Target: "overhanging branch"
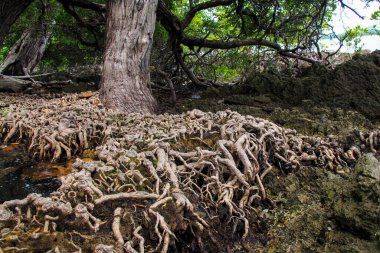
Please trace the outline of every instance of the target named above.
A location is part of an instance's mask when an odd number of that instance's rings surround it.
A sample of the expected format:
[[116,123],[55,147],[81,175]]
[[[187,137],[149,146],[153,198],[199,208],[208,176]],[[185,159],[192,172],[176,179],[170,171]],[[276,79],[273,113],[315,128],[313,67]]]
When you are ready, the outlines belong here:
[[197,12],[208,9],[220,6],[226,6],[230,5],[235,2],[237,1],[235,0],[210,0],[212,1],[205,2],[197,5],[191,8],[189,12],[186,15],[183,21],[182,22],[184,28],[188,26],[189,25],[196,14]]
[[106,12],[106,8],[105,5],[89,1],[85,0],[59,0],[57,1],[64,5],[70,5],[82,8],[87,9],[93,10],[99,13],[104,13]]
[[264,46],[275,49],[276,50],[281,50],[281,46],[279,44],[265,40],[261,39],[246,39],[226,41],[220,40],[211,40],[203,39],[192,37],[184,37],[181,42],[185,45],[188,46],[195,46],[211,48],[216,49],[230,49],[239,47],[244,46]]

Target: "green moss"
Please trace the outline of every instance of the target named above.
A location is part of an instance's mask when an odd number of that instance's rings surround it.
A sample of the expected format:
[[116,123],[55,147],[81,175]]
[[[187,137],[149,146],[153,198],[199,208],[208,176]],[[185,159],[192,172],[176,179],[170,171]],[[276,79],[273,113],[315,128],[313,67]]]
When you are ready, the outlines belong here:
[[0,107],[0,117],[4,117],[8,115],[7,114],[12,110],[8,107]]
[[[322,66],[314,66],[304,70],[298,77],[289,77],[282,73],[270,72],[264,73],[252,72],[242,83],[232,86],[228,85],[217,89],[215,87],[209,88],[202,94],[203,99],[187,101],[177,110],[184,111],[196,108],[206,111],[213,111],[229,109],[245,114],[262,117],[268,117],[272,120],[285,121],[291,127],[298,129],[298,125],[304,125],[301,130],[308,135],[316,132],[322,134],[335,134],[346,128],[351,130],[356,126],[360,128],[369,121],[365,117],[375,121],[380,119],[380,51],[376,51],[366,56],[359,56],[338,66],[333,70],[328,70]],[[273,115],[269,115],[275,107],[283,108]],[[256,100],[263,96],[270,97],[265,102]],[[327,110],[326,114],[321,110]],[[285,111],[290,108],[290,112]]]
[[267,176],[264,181],[268,195],[279,205],[264,217],[268,219],[269,229],[267,235],[268,243],[267,248],[269,252],[378,252],[380,249],[378,240],[380,228],[380,193],[378,189],[380,181],[373,177],[373,172],[380,169],[379,162],[371,155],[366,155],[360,159],[352,173],[343,177],[329,172],[322,168],[302,168],[298,171],[285,174],[277,168],[272,169],[273,174]]

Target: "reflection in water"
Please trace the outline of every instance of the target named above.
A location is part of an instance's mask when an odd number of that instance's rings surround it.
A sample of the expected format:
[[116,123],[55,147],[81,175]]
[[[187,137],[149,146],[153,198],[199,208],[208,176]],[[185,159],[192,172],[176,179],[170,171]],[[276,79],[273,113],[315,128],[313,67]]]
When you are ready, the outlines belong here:
[[31,192],[42,194],[43,196],[47,196],[54,191],[60,186],[60,182],[57,177],[70,173],[70,168],[61,165],[53,164],[46,162],[35,162],[28,157],[24,146],[16,143],[0,147],[0,203],[12,199],[20,199],[25,197]]

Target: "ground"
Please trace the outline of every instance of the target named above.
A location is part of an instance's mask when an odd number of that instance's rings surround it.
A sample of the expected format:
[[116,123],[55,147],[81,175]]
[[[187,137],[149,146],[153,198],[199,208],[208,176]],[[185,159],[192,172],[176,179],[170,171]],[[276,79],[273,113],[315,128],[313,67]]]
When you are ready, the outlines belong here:
[[163,107],[163,111],[178,113],[196,108],[206,111],[217,111],[229,109],[236,111],[242,114],[247,114],[268,119],[282,126],[298,130],[304,134],[323,136],[334,135],[346,136],[355,130],[373,129],[379,127],[380,113],[380,51],[376,51],[369,55],[359,55],[332,70],[328,70],[321,67],[312,67],[305,69],[296,77],[288,77],[276,72],[262,73],[254,72],[248,75],[242,83],[234,86],[227,86],[220,88],[210,87],[206,91],[194,93],[183,97],[179,96],[179,101],[176,107],[168,105]]
[[[0,177],[0,181],[16,172],[32,182],[40,182],[39,174],[59,177],[61,184],[51,195],[36,188],[41,195],[20,192],[19,201],[8,199],[0,205],[0,252],[12,252],[18,250],[29,252],[71,252],[80,249],[84,252],[131,252],[153,251],[170,252],[377,252],[380,248],[380,164],[378,160],[379,136],[376,112],[376,93],[367,88],[369,84],[376,86],[378,75],[366,67],[370,77],[364,75],[365,96],[374,104],[372,113],[365,107],[339,102],[338,106],[302,96],[291,104],[285,95],[289,90],[269,93],[257,92],[257,86],[248,79],[241,87],[227,93],[224,88],[180,98],[175,113],[153,116],[134,114],[127,115],[105,110],[95,93],[35,95],[20,95],[0,94],[0,113],[1,139],[5,145],[0,152],[0,157],[4,157]],[[30,159],[26,154],[40,161],[47,160],[55,162],[39,162],[38,173],[28,168],[18,168],[14,161],[16,157],[22,161]],[[362,61],[376,69],[376,56]],[[300,76],[298,89],[302,89],[305,76]],[[352,69],[345,66],[333,70],[339,73],[340,69]],[[255,91],[249,94],[247,87]]]

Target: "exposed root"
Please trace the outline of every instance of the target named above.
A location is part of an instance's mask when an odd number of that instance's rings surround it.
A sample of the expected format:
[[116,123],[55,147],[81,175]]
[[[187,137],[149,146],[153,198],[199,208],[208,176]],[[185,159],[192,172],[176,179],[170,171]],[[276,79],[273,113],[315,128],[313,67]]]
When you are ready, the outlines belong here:
[[114,219],[112,225],[112,229],[116,242],[116,247],[119,252],[122,252],[124,241],[123,237],[120,231],[120,223],[122,211],[123,210],[119,207],[114,210]]
[[[51,221],[57,221],[59,218],[59,216],[55,216],[55,217],[49,215],[45,215],[45,221],[43,231],[44,233],[48,233],[49,231],[49,226]],[[53,224],[53,231],[55,231],[55,227]],[[54,224],[56,223],[51,222]]]
[[131,192],[119,193],[111,195],[107,195],[95,200],[94,203],[97,205],[104,203],[108,201],[118,200],[127,199],[157,199],[159,196],[157,194],[140,191],[135,191],[137,192]]
[[[132,114],[126,115],[103,109],[94,96],[88,100],[79,99],[76,94],[58,99],[51,99],[47,105],[40,99],[27,97],[23,105],[14,103],[11,112],[5,117],[0,119],[1,140],[8,141],[24,138],[29,141],[28,151],[35,157],[57,160],[64,157],[69,158],[92,146],[97,145],[96,151],[99,160],[90,162],[79,159],[74,163],[74,172],[61,178],[62,186],[48,198],[33,193],[24,199],[7,201],[0,205],[0,227],[9,229],[13,232],[23,229],[37,236],[39,232],[50,233],[64,229],[81,231],[81,240],[67,242],[69,249],[59,246],[58,251],[85,250],[85,243],[92,240],[90,235],[100,233],[103,241],[97,241],[94,252],[145,252],[154,249],[169,252],[184,231],[191,236],[190,240],[201,249],[205,238],[215,241],[209,232],[226,233],[214,224],[230,222],[232,227],[228,233],[238,233],[241,239],[252,235],[252,222],[255,218],[251,211],[267,198],[263,179],[275,165],[285,170],[296,169],[302,165],[323,166],[340,174],[367,149],[378,152],[380,132],[376,131],[366,134],[360,133],[360,144],[347,147],[332,139],[323,139],[297,135],[295,131],[282,128],[269,121],[228,111],[209,113],[196,110],[180,115],[148,115]],[[7,252],[14,245],[5,242],[0,251]],[[242,226],[241,230],[236,229],[238,225]]]
[[139,231],[143,228],[140,226],[139,226],[134,230],[133,235],[138,239],[139,243],[139,253],[143,253],[144,251],[145,245],[145,241],[144,237],[139,234],[138,235]]
[[86,206],[82,204],[78,204],[75,208],[75,215],[78,221],[83,224],[87,224],[90,229],[94,232],[97,232],[99,229],[100,224],[101,226],[101,220],[98,219],[94,216],[88,211]]

